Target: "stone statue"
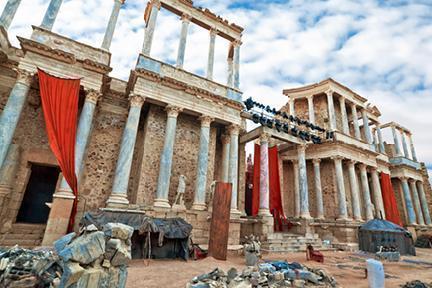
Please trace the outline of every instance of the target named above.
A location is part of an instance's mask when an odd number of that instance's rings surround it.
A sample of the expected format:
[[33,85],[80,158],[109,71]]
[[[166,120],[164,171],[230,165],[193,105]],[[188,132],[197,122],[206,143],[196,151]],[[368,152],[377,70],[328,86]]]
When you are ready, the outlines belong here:
[[180,175],[179,177],[179,181],[178,185],[177,192],[175,200],[174,205],[183,206],[184,206],[184,196],[186,185],[185,181],[186,181],[187,178],[183,175]]

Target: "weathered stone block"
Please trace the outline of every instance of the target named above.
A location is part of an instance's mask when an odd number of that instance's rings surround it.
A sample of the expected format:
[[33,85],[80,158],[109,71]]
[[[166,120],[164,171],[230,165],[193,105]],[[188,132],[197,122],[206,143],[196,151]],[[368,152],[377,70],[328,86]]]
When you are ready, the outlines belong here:
[[107,223],[103,228],[103,230],[106,236],[119,239],[126,240],[130,239],[132,235],[134,230],[133,227],[119,223]]
[[111,261],[111,265],[114,266],[127,265],[127,264],[131,258],[131,254],[130,247],[124,243],[124,242],[119,239],[110,239],[106,244],[106,249],[105,258]]
[[103,232],[99,231],[83,235],[65,247],[59,254],[60,258],[65,262],[72,260],[78,262],[82,264],[88,264],[98,259],[101,255],[105,253],[105,237]]
[[84,268],[79,265],[79,263],[70,261],[72,262],[66,262],[63,268],[63,272],[60,284],[59,288],[60,287],[68,287],[73,284],[78,282],[78,281],[85,271]]
[[92,268],[88,268],[90,269],[86,269],[80,278],[77,284],[77,288],[82,288],[99,287],[100,281],[103,276],[104,272],[102,269]]
[[57,252],[58,253],[59,253],[73,240],[77,233],[73,232],[62,237],[56,241],[54,243],[54,247]]

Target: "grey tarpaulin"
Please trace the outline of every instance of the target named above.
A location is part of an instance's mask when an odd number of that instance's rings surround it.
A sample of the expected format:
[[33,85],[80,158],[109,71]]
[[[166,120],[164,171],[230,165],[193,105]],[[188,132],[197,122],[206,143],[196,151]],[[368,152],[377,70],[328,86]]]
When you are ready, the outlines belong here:
[[365,251],[374,253],[378,251],[380,246],[386,246],[388,247],[393,246],[397,248],[401,255],[415,255],[415,248],[411,233],[399,226],[391,222],[380,219],[373,219],[360,226],[358,231],[359,245],[359,249]]
[[[192,225],[188,223],[182,218],[169,218],[165,219],[159,218],[155,218],[142,214],[123,211],[106,211],[100,210],[96,212],[86,212],[80,222],[82,226],[93,224],[100,228],[105,224],[111,222],[118,223],[122,223],[133,227],[135,231],[132,240],[132,253],[133,258],[146,258],[150,254],[150,258],[182,258],[186,260],[188,258],[189,242],[189,237],[192,230]],[[147,245],[149,240],[152,245]]]

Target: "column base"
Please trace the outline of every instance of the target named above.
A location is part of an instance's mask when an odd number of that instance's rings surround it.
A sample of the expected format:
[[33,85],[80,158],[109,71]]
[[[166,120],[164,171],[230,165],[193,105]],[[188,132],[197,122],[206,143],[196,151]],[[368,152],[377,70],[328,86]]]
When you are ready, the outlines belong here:
[[129,206],[129,202],[125,194],[118,194],[112,193],[106,202],[108,208],[126,208]]
[[300,216],[300,218],[305,219],[313,219],[310,214],[309,212],[305,213],[302,213]]
[[315,218],[317,220],[325,220],[325,219],[324,215],[320,215]]
[[347,216],[340,216],[335,220],[338,221],[342,222],[347,221],[352,221],[352,219]]
[[53,198],[73,199],[75,199],[75,196],[71,190],[66,188],[59,188],[58,191],[57,191],[53,194]]
[[154,202],[153,206],[156,207],[161,208],[165,208],[169,209],[171,208],[171,204],[170,206],[168,199],[155,199]]
[[272,215],[269,210],[268,208],[259,208],[258,215],[263,216],[272,216]]
[[68,225],[72,210],[73,202],[73,198],[69,198],[55,197],[53,200],[48,219],[42,243],[42,246],[52,246],[53,242],[67,233]]
[[194,203],[192,206],[192,210],[194,210],[203,211],[207,209],[207,207],[205,203]]
[[240,216],[241,214],[241,212],[236,208],[231,208],[230,213],[231,214],[237,215]]

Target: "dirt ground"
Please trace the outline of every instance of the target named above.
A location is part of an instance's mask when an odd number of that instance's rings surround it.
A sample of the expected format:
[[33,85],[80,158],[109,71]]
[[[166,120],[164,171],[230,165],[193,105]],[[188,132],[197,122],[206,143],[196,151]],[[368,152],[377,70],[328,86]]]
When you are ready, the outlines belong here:
[[[130,264],[127,285],[128,288],[168,288],[172,287],[179,288],[183,287],[195,276],[209,272],[218,266],[225,271],[233,267],[240,271],[245,268],[243,256],[235,255],[230,255],[226,261],[221,261],[210,258],[196,261],[166,260],[133,260]],[[360,252],[323,252],[325,259],[324,264],[305,260],[305,253],[270,254],[263,255],[263,260],[286,260],[289,262],[298,262],[307,266],[323,268],[327,272],[333,276],[341,287],[368,287],[367,280],[364,272],[365,264],[365,260],[371,256]],[[422,249],[416,248],[417,256],[403,256],[400,262],[384,262],[384,268],[386,275],[386,287],[398,287],[400,285],[412,280],[421,280],[427,283],[432,283],[432,249]],[[402,260],[412,260],[427,263],[409,263]]]

